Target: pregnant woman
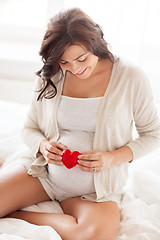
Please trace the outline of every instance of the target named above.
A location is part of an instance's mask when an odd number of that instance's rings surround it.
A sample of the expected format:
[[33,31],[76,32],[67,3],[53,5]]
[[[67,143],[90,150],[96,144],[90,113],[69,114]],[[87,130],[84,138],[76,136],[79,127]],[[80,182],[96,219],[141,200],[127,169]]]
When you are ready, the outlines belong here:
[[[51,19],[43,40],[40,52],[44,66],[37,72],[38,77],[36,81],[30,109],[27,116],[22,134],[24,141],[29,148],[29,152],[23,157],[21,166],[0,176],[0,217],[6,216],[19,218],[38,225],[48,225],[54,228],[64,240],[115,240],[119,227],[121,202],[123,194],[123,187],[126,181],[128,165],[133,161],[159,146],[160,140],[160,123],[154,103],[150,85],[146,75],[137,67],[120,57],[114,56],[108,49],[108,44],[104,39],[102,29],[90,17],[79,9],[75,8],[58,14]],[[49,200],[58,200],[65,213],[40,213],[30,212],[19,210],[27,206]],[[69,157],[69,152],[78,151],[74,167],[67,168],[67,161],[72,161],[72,152]],[[134,121],[139,135],[137,139],[133,139],[132,134],[133,123]]]

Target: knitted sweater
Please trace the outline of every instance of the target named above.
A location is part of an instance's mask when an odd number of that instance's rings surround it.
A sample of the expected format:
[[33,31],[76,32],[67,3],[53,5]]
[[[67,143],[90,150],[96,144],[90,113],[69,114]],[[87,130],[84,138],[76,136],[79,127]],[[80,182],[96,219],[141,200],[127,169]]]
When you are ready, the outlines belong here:
[[[160,146],[160,122],[155,105],[150,84],[145,74],[138,68],[124,59],[119,58],[113,65],[111,77],[99,110],[94,138],[93,149],[105,151],[112,151],[127,145],[132,151],[135,160],[152,150]],[[35,91],[33,94],[32,100],[22,133],[23,140],[29,147],[29,154],[24,156],[25,164],[30,175],[36,176],[47,177],[47,171],[46,166],[47,162],[38,151],[40,142],[45,139],[53,141],[57,141],[59,137],[59,131],[57,123],[57,112],[63,87],[64,79],[65,77],[59,73],[51,79],[55,84],[57,88],[57,96],[51,99],[43,99],[41,102],[36,100],[39,93]],[[127,178],[128,167],[129,163],[123,163],[102,172],[94,173],[94,181],[96,193],[82,196],[83,199],[87,199],[93,201],[108,201],[110,200],[120,202],[123,191],[122,189]],[[134,122],[139,136],[134,140],[132,135]],[[35,88],[37,90],[41,89],[42,80],[38,77]]]

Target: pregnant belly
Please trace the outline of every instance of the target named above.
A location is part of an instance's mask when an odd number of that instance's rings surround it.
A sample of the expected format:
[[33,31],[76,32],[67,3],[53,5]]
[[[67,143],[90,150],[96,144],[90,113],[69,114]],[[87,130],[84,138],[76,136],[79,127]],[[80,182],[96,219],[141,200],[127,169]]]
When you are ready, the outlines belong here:
[[87,172],[85,172],[81,170],[76,166],[71,169],[68,169],[64,166],[58,166],[51,164],[49,164],[48,167],[48,176],[51,182],[53,182],[62,190],[67,193],[71,194],[72,197],[80,196],[85,194],[89,194],[95,192],[94,181],[94,177],[93,173]]
[[82,152],[89,151],[93,149],[93,143],[94,133],[84,132],[75,131],[71,132],[65,131],[60,131],[60,137],[58,141],[62,143],[68,147],[71,151],[77,151]]
[[[52,164],[48,164],[48,173],[49,179],[55,183],[59,188],[66,192],[71,194],[73,197],[76,196],[80,196],[84,194],[87,194],[95,192],[94,181],[94,177],[93,173],[85,172],[81,170],[76,166],[71,169],[67,169],[64,165],[62,166],[57,166]],[[94,133],[82,132],[76,131],[72,132],[64,131],[60,131],[60,137],[58,141],[62,143],[68,147],[71,151],[77,151],[82,152],[89,151],[93,149],[93,143]]]

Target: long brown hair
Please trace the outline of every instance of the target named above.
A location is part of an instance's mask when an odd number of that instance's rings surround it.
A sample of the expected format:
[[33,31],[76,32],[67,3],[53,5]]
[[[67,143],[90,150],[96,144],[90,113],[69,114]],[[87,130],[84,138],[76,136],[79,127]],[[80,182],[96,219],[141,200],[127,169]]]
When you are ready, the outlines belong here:
[[100,26],[93,21],[88,15],[78,8],[74,8],[61,12],[52,18],[51,18],[46,32],[43,39],[39,55],[42,56],[43,66],[36,74],[41,77],[43,81],[43,85],[39,92],[40,92],[39,97],[38,95],[37,101],[43,97],[49,99],[55,96],[57,92],[56,86],[51,79],[54,76],[59,72],[63,74],[59,64],[63,53],[67,47],[75,43],[79,43],[83,44],[86,48],[101,59],[110,59],[113,63],[114,59],[113,55],[108,49],[108,45],[103,37],[104,35],[102,30]]

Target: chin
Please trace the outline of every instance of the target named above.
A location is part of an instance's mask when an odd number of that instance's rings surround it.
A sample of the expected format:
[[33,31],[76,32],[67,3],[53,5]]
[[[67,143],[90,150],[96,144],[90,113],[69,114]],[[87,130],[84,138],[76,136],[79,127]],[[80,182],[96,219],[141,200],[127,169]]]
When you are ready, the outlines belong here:
[[87,76],[76,76],[80,79],[88,79],[90,75],[85,75]]
[[78,78],[83,79],[88,79],[91,75],[91,71],[87,69],[87,72],[83,73],[85,74],[80,75],[76,75]]

